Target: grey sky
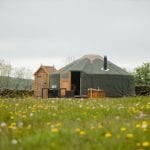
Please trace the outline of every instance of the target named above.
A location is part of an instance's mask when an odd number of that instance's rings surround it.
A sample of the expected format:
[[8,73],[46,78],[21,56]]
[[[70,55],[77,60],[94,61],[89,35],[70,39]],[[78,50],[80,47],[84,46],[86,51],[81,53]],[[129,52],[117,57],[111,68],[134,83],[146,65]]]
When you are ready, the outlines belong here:
[[90,54],[92,53],[102,55],[107,55],[109,60],[118,65],[130,69],[142,64],[144,62],[150,61],[150,0],[0,0],[0,59],[5,59],[9,61],[14,65],[19,66],[26,66],[35,70],[42,63],[47,65],[51,65],[55,64],[58,68],[62,66],[63,60],[68,56],[73,56],[77,58],[85,54]]

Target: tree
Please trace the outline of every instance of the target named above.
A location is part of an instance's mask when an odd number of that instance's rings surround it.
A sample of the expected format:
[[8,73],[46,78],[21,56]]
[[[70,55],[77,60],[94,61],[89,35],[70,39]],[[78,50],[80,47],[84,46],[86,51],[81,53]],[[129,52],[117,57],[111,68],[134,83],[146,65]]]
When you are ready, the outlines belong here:
[[75,57],[71,56],[66,57],[63,61],[63,65],[60,67],[62,67],[71,63],[74,61],[75,61]]
[[23,82],[25,72],[25,68],[14,68],[14,75],[13,75],[16,79],[15,88],[16,90],[21,89],[18,87],[20,87],[22,80]]
[[22,67],[18,68],[14,68],[13,76],[15,79],[15,84],[14,86],[16,90],[20,89],[27,90],[32,90],[33,85],[33,81],[32,78],[33,74],[32,70]]
[[139,67],[135,68],[134,76],[135,78],[135,83],[138,85],[150,85],[150,63],[149,62],[147,63],[143,63],[143,65]]
[[33,82],[32,84],[32,78],[33,74],[32,70],[28,69],[25,69],[24,79],[25,77],[24,81],[24,85],[23,86],[25,90],[29,89],[27,90],[32,90],[32,86]]
[[12,72],[12,68],[11,64],[3,60],[0,60],[0,88],[5,88],[3,87],[8,88],[9,87],[10,81],[10,77]]
[[29,90],[30,88],[30,91],[33,87],[33,85],[32,74],[33,74],[31,70],[27,68],[22,67],[20,68],[13,68],[10,63],[4,60],[1,60],[0,58],[0,88],[14,89],[18,90],[19,89]]

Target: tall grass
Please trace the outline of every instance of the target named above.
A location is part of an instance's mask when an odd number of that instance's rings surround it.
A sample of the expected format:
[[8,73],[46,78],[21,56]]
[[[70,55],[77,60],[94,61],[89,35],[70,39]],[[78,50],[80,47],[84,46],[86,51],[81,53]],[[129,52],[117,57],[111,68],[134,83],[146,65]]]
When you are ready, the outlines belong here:
[[29,98],[23,99],[0,99],[0,149],[4,150],[11,149],[18,150],[27,149],[45,149],[68,150],[88,150],[92,149],[103,150],[121,150],[146,149],[150,149],[150,97],[138,97],[132,98],[125,98],[113,99],[109,98],[101,99],[47,99],[41,100]]

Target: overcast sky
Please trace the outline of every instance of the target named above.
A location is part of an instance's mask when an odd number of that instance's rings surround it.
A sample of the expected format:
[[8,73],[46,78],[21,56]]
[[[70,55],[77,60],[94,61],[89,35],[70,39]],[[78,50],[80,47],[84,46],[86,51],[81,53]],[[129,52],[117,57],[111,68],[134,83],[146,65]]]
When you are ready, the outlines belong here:
[[28,67],[34,71],[37,69],[40,64],[51,65],[55,64],[57,68],[60,68],[63,64],[66,57],[71,56],[78,58],[86,54],[97,54],[102,56],[107,55],[109,60],[121,67],[124,67],[130,70],[144,62],[150,62],[150,0],[0,0],[0,59],[4,59],[10,62],[15,66],[23,66]]

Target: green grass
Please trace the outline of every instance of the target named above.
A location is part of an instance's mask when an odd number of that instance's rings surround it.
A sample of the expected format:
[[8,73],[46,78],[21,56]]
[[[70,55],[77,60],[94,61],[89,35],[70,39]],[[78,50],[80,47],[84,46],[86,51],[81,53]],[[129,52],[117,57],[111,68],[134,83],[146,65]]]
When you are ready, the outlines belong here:
[[3,150],[11,149],[18,150],[30,149],[35,150],[40,149],[73,150],[95,150],[93,149],[102,150],[119,150],[150,149],[150,97],[137,97],[133,98],[123,98],[113,99],[109,98],[101,99],[54,99],[41,100],[29,98],[23,99],[0,99],[0,149]]

